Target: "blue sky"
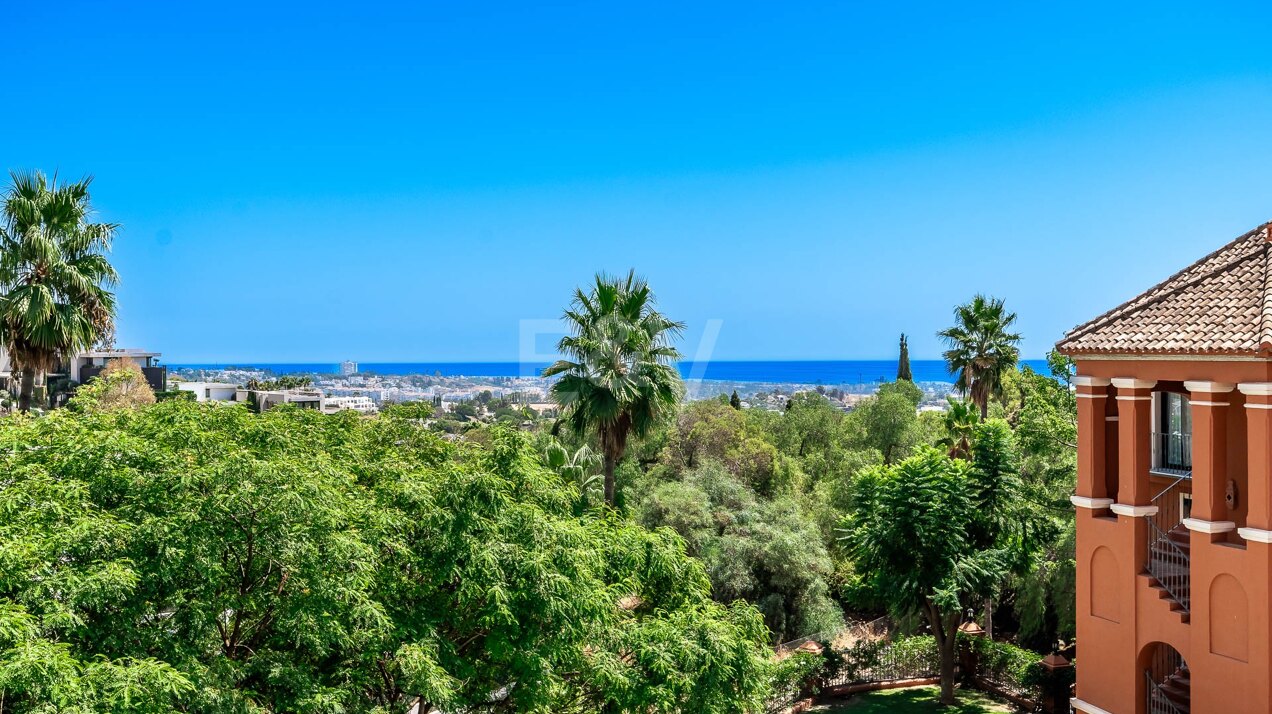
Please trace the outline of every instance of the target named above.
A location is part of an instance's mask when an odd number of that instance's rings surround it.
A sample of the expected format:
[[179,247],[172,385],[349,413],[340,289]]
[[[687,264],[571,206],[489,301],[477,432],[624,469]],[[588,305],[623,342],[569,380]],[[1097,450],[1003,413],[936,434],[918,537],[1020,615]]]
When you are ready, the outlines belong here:
[[0,116],[0,167],[95,174],[94,196],[102,218],[124,224],[113,255],[121,274],[120,345],[162,350],[169,361],[516,360],[520,321],[556,317],[573,287],[598,270],[636,269],[650,279],[665,311],[689,324],[684,350],[692,354],[708,320],[722,320],[714,358],[888,358],[904,330],[917,357],[935,357],[953,305],[981,290],[1004,298],[1019,313],[1026,357],[1041,356],[1064,330],[1127,298],[1272,215],[1272,68],[1268,4],[1078,3],[983,8],[945,3],[407,3],[130,3],[20,3],[4,11],[5,109]]

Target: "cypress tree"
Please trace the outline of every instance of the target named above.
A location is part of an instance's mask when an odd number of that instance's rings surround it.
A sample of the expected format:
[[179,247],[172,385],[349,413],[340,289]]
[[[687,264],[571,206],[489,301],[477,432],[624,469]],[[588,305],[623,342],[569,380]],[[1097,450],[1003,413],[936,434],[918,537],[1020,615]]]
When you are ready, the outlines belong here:
[[736,390],[734,390],[729,400],[730,406],[736,410],[741,410],[742,407],[740,398]]
[[908,348],[908,340],[906,335],[902,333],[900,339],[900,352],[897,376],[897,380],[913,381]]

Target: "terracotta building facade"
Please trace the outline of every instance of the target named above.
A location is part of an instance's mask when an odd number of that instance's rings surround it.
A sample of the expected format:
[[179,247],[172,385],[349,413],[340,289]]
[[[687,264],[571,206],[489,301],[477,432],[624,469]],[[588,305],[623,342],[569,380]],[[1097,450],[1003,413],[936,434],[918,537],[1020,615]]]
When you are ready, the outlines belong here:
[[1090,714],[1179,714],[1267,714],[1272,711],[1272,268],[1272,237],[1266,224],[1242,236],[1137,297],[1070,332],[1056,347],[1075,360],[1078,416],[1078,481],[1072,501],[1077,511],[1077,616],[1078,676],[1073,709]]

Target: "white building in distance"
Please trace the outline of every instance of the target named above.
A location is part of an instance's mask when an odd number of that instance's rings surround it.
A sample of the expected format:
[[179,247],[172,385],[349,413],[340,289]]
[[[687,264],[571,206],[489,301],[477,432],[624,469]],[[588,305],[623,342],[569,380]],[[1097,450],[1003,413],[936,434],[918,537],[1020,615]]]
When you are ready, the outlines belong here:
[[358,366],[357,362],[351,360],[347,360],[340,363],[340,374],[343,376],[350,376],[358,372]]
[[196,402],[221,401],[235,401],[237,391],[241,388],[236,384],[212,382],[180,382],[175,385],[180,391],[188,391],[194,393]]
[[373,414],[378,411],[375,403],[371,398],[364,396],[340,396],[336,397],[324,397],[321,408],[323,413],[330,414],[345,410],[352,410],[364,414]]

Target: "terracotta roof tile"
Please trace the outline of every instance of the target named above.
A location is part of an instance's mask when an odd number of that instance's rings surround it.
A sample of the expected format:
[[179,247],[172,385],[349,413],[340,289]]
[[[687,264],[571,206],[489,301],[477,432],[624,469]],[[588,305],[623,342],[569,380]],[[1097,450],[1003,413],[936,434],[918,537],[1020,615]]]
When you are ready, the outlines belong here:
[[1070,355],[1095,354],[1156,354],[1169,355],[1218,354],[1272,356],[1272,245],[1269,241],[1269,224],[1264,224],[1240,237],[1131,300],[1070,331],[1057,345],[1057,350]]

